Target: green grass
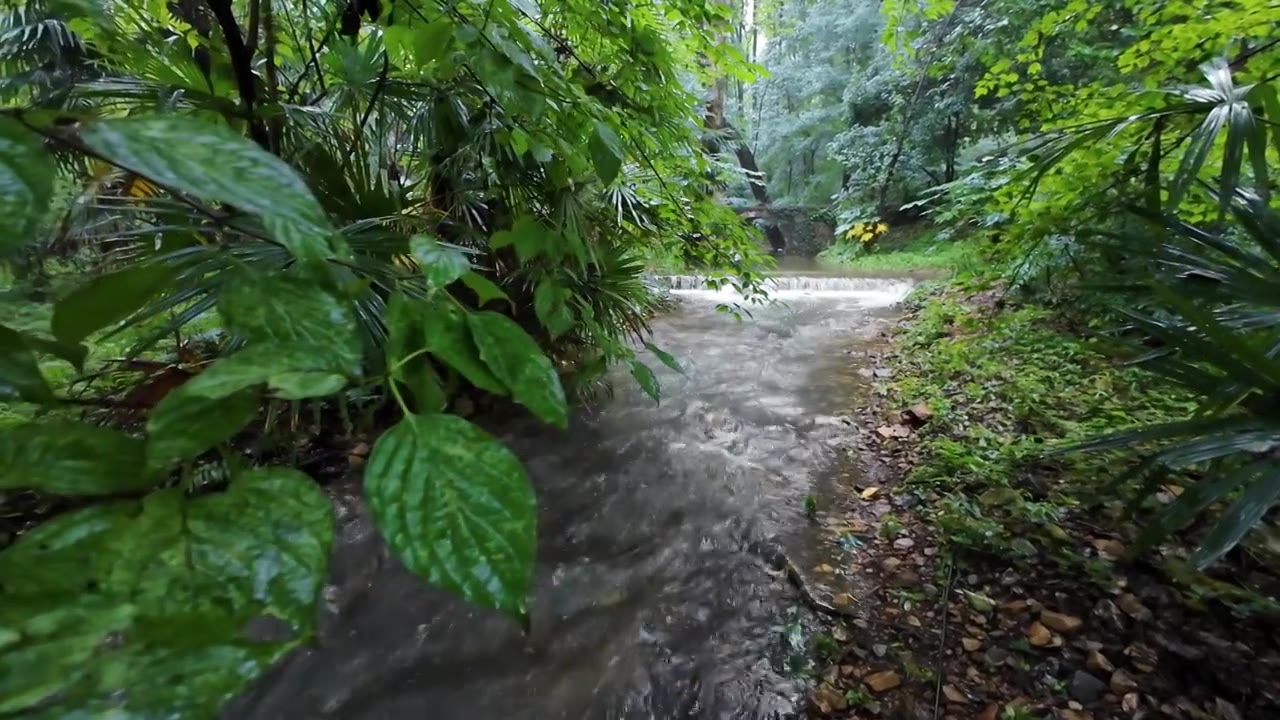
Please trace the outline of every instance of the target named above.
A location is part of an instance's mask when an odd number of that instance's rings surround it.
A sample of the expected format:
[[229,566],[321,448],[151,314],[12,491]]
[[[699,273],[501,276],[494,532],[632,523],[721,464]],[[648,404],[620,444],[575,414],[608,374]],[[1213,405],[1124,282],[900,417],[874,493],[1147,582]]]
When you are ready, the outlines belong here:
[[1062,330],[1051,312],[1034,306],[996,308],[997,291],[974,295],[953,282],[936,285],[915,301],[919,307],[909,319],[894,360],[896,383],[889,389],[892,409],[926,401],[936,414],[920,431],[920,460],[909,479],[920,491],[937,495],[934,519],[949,542],[1010,556],[1028,555],[1030,551],[1069,544],[1063,526],[1083,507],[1096,517],[1120,522],[1125,499],[1107,484],[1138,458],[1133,450],[1106,454],[1071,454],[1046,458],[1045,449],[1126,428],[1187,417],[1196,407],[1194,399],[1155,375],[1110,359],[1096,342]]
[[821,263],[848,269],[885,272],[903,272],[925,270],[960,273],[976,268],[980,262],[980,248],[976,242],[969,240],[938,240],[936,231],[925,226],[917,225],[893,229],[869,250],[858,241],[841,241],[819,254],[818,259]]

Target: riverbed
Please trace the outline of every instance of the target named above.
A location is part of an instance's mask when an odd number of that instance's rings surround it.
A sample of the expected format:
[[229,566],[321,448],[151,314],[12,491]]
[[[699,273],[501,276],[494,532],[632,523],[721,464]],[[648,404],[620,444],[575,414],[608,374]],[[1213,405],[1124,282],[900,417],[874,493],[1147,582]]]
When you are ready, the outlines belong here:
[[910,288],[910,282],[891,278],[858,278],[792,267],[772,281],[770,306],[748,306],[738,318],[720,308],[739,299],[730,292],[706,290],[694,279],[673,282],[680,308],[655,322],[653,342],[679,358],[684,375],[650,362],[659,376],[663,397],[657,405],[621,372],[613,394],[578,412],[566,433],[522,421],[506,425],[503,437],[525,462],[539,497],[539,548],[531,633],[502,615],[467,605],[407,574],[387,555],[351,487],[340,507],[338,547],[317,646],[293,654],[223,715],[240,720],[335,718],[354,720],[429,718],[433,720],[785,718],[797,710],[800,688],[785,669],[786,625],[794,615],[794,593],[757,551],[762,543],[776,542],[803,554],[808,538],[805,498],[824,492],[835,457],[850,444],[849,412],[866,374],[850,351],[876,332]]

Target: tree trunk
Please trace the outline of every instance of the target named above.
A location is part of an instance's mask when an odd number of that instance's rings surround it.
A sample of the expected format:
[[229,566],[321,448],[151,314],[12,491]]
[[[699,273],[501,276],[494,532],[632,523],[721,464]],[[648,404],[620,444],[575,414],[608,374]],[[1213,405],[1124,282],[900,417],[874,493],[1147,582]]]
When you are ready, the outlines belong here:
[[[754,154],[733,126],[726,121],[724,114],[724,80],[714,85],[707,103],[704,118],[706,127],[710,130],[728,131],[732,134],[735,154],[741,166],[748,174],[748,182],[753,196],[760,205],[767,208],[770,202],[767,187],[760,172]],[[779,228],[766,222],[764,229],[765,236],[774,252],[781,252],[785,247],[785,238]],[[719,143],[713,141],[708,144],[708,150],[714,153],[720,151]]]

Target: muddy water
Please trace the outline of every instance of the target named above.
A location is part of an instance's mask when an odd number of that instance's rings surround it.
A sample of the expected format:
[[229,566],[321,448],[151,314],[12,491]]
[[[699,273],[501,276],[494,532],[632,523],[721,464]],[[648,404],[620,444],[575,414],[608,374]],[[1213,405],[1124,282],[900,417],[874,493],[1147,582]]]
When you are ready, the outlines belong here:
[[654,364],[662,383],[663,401],[657,406],[621,376],[614,397],[579,415],[565,434],[531,426],[510,428],[506,439],[526,462],[540,501],[540,542],[532,634],[525,635],[512,621],[426,587],[389,560],[354,498],[344,506],[333,580],[318,647],[297,653],[225,713],[228,718],[398,720],[768,718],[788,717],[796,708],[797,689],[781,667],[783,611],[795,602],[792,590],[752,548],[779,537],[784,544],[804,541],[804,502],[850,434],[846,417],[858,367],[846,353],[910,288],[901,281],[791,272],[775,281],[773,304],[740,321],[715,309],[734,296],[698,289],[692,280],[678,281],[681,309],[656,323],[654,341],[682,360],[685,377]]

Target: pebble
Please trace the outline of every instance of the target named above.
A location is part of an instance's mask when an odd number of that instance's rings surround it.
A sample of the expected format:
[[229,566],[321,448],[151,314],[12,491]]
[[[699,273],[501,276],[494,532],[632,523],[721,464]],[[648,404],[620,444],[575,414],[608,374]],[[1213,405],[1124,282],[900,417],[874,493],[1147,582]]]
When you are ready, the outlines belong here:
[[1108,658],[1100,652],[1095,650],[1088,653],[1086,660],[1086,666],[1092,671],[1103,673],[1109,673],[1114,672],[1115,668]]
[[1071,678],[1068,688],[1068,692],[1071,698],[1085,705],[1096,703],[1107,689],[1107,684],[1089,673],[1082,671],[1076,671]]
[[874,692],[883,692],[898,687],[901,683],[901,679],[895,671],[889,670],[870,674],[866,676],[862,681]]
[[893,548],[900,550],[906,550],[911,548],[915,545],[914,540],[908,537],[897,538],[893,543]]
[[1123,670],[1116,670],[1112,675],[1110,681],[1110,689],[1115,693],[1122,696],[1135,691],[1139,689],[1138,683],[1127,673]]
[[1082,628],[1084,623],[1080,618],[1065,614],[1047,610],[1043,610],[1040,614],[1040,622],[1045,626],[1055,631],[1066,634],[1070,634],[1076,632]]

